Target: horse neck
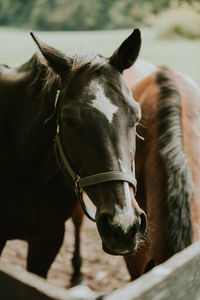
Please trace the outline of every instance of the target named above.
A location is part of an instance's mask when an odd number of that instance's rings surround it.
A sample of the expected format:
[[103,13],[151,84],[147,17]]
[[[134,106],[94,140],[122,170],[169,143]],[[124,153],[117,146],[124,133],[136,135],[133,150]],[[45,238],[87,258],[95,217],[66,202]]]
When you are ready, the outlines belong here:
[[18,92],[18,99],[21,105],[15,106],[15,111],[12,112],[18,116],[16,123],[12,125],[12,128],[15,132],[15,140],[17,160],[19,162],[19,166],[25,176],[27,172],[38,173],[37,168],[40,168],[41,164],[45,161],[46,157],[53,147],[53,141],[56,131],[56,119],[52,118],[48,123],[43,122],[54,112],[54,103],[57,90],[59,86],[56,78],[47,67],[35,62],[29,62],[18,69],[19,74],[24,74],[23,79],[19,82],[20,88]]
[[52,113],[54,109],[54,104],[56,95],[56,91],[59,89],[60,85],[59,79],[57,75],[48,67],[41,62],[35,54],[28,63],[28,69],[31,69],[29,65],[31,61],[32,65],[32,69],[27,75],[28,82],[27,93],[30,98],[29,105],[34,107],[38,118],[48,118]]

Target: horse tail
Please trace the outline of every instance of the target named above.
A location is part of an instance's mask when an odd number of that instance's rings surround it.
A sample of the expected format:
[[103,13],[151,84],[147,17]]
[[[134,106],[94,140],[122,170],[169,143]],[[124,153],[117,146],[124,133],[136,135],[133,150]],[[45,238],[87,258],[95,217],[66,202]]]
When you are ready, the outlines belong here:
[[172,71],[166,67],[160,67],[156,75],[156,81],[159,87],[158,121],[159,150],[164,166],[167,178],[167,211],[166,244],[166,256],[169,257],[191,244],[192,240],[192,227],[190,206],[190,202],[192,195],[192,183],[191,176],[184,151],[183,138],[181,100],[180,95]]

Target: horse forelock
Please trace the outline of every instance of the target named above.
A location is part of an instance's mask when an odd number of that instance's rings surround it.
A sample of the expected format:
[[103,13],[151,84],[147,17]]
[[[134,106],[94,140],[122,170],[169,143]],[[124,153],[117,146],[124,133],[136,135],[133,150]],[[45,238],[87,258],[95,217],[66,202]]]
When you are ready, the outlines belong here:
[[192,196],[192,183],[190,171],[189,171],[183,145],[182,117],[181,108],[181,102],[180,95],[171,70],[165,67],[161,67],[157,73],[156,77],[156,81],[159,87],[160,92],[159,95],[160,100],[158,106],[158,123],[159,145],[159,151],[164,164],[167,176],[167,202],[168,212],[166,233],[167,245],[167,256],[170,256],[190,245],[192,240],[192,230],[190,206],[190,200]]
[[80,50],[80,51],[67,52],[66,55],[71,57],[73,61],[72,70],[75,69],[75,70],[81,68],[86,68],[90,70],[97,70],[102,67],[107,63],[107,59],[100,55],[94,52],[84,50]]

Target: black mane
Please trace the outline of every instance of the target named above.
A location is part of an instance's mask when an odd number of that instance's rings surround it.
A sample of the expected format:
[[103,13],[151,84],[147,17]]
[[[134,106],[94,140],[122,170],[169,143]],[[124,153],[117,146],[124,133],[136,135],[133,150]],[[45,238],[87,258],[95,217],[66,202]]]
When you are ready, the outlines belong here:
[[34,54],[29,61],[18,67],[18,72],[25,72],[27,75],[29,79],[29,85],[31,92],[37,93],[39,91],[45,92],[49,92],[51,89],[52,85],[56,83],[58,86],[60,82],[60,79],[59,77],[51,68],[46,65],[44,59],[38,54]]
[[171,71],[166,67],[161,67],[157,74],[156,80],[160,90],[160,100],[158,108],[158,114],[159,122],[158,126],[159,136],[159,151],[165,166],[168,180],[167,181],[167,202],[168,210],[167,231],[166,235],[167,239],[167,256],[169,257],[191,244],[192,240],[192,230],[190,206],[190,201],[192,194],[192,182],[185,155],[183,145],[183,140],[181,118],[181,99]]
[[[30,86],[31,90],[35,92],[40,91],[48,92],[54,84],[60,86],[61,84],[60,80],[60,76],[55,73],[47,64],[44,58],[39,54],[37,53],[32,56],[30,60],[17,68],[18,72],[26,72],[30,79]],[[75,74],[78,71],[85,69],[87,69],[91,71],[95,71],[99,69],[104,66],[107,61],[104,57],[95,53],[87,51],[78,51],[65,54],[72,58],[73,62],[71,73]]]

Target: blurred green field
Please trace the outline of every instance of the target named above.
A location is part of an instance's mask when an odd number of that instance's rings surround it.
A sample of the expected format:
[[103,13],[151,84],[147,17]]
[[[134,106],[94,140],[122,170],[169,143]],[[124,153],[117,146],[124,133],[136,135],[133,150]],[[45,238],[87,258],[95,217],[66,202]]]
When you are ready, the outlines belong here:
[[[154,32],[150,29],[141,29],[143,41],[140,57],[144,58],[156,64],[167,65],[190,76],[200,84],[200,40],[192,40],[180,39],[166,40],[156,39]],[[114,30],[112,31],[68,32],[37,32],[39,37],[51,45],[61,50],[86,49],[100,53],[108,57],[131,32],[131,30]],[[29,34],[28,30],[17,30],[13,28],[6,28],[0,27],[0,63],[11,65],[17,65],[22,63],[29,59],[34,52],[37,51],[36,47]]]

